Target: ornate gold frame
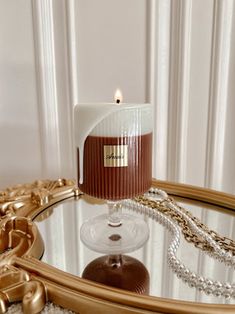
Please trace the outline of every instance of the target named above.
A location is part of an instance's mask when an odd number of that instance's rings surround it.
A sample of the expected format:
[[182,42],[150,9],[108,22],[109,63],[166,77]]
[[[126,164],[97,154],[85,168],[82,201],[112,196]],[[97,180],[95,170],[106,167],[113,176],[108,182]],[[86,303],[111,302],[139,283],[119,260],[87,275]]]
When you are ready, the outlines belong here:
[[[55,181],[46,180],[12,187],[0,192],[0,313],[4,313],[11,302],[22,301],[23,313],[37,313],[42,310],[46,302],[50,301],[65,308],[81,313],[106,313],[110,314],[146,313],[176,313],[180,314],[187,313],[193,314],[212,313],[235,313],[235,305],[206,304],[174,300],[148,296],[140,296],[133,293],[104,286],[91,282],[59,270],[40,261],[39,259],[43,253],[44,247],[42,239],[33,221],[34,217],[47,208],[58,202],[71,197],[79,197],[80,193],[73,181],[62,179]],[[153,186],[164,189],[170,194],[198,200],[230,209],[234,209],[235,201],[235,196],[202,188],[198,188],[186,185],[153,180]]]

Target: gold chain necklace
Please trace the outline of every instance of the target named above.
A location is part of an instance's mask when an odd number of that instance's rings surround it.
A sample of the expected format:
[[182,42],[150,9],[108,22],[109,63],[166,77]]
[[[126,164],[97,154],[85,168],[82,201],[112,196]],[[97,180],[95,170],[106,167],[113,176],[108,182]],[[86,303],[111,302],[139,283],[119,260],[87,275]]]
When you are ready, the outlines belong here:
[[[157,210],[170,218],[177,223],[180,228],[183,235],[187,242],[195,244],[194,246],[204,251],[211,252],[213,251],[213,247],[198,234],[193,232],[193,230],[189,227],[188,222],[184,217],[184,214],[193,221],[196,225],[199,228],[211,236],[216,243],[223,249],[227,252],[230,252],[235,257],[235,241],[227,237],[219,235],[218,233],[213,230],[211,230],[203,223],[197,217],[193,216],[191,212],[180,206],[174,201],[174,199],[168,196],[161,200],[154,200],[150,199],[146,196],[137,196],[134,200],[143,205]],[[179,211],[172,210],[172,205],[178,207]],[[149,193],[154,195],[154,189],[151,189]]]

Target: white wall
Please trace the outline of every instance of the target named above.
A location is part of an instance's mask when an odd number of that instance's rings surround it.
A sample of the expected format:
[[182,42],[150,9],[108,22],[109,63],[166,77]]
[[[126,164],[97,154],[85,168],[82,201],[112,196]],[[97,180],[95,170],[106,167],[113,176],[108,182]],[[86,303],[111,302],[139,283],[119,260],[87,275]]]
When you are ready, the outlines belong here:
[[34,180],[36,178],[41,176],[41,149],[38,118],[37,95],[35,68],[35,62],[32,15],[30,0],[25,1],[1,1],[0,6],[0,113],[0,188],[15,183]]
[[125,102],[146,102],[147,52],[146,38],[147,28],[146,1],[140,0],[118,0],[102,0],[98,1],[92,0],[76,0],[75,13],[77,34],[76,38],[77,42],[78,74],[79,102],[112,102],[114,97],[115,90],[119,87],[122,91]]

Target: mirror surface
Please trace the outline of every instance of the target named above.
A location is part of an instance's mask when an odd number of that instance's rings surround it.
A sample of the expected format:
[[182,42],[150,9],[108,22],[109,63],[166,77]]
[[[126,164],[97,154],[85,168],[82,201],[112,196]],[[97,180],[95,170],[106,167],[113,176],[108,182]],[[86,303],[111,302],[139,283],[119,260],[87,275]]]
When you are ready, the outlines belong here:
[[[85,196],[78,199],[72,198],[68,199],[45,210],[36,217],[34,221],[39,229],[45,244],[45,250],[42,261],[51,265],[59,269],[77,276],[81,276],[84,269],[90,262],[103,255],[92,251],[83,244],[80,239],[80,227],[84,221],[96,215],[106,213],[107,209],[104,202]],[[150,236],[148,242],[140,249],[127,255],[132,256],[144,264],[148,271],[150,276],[150,295],[155,296],[189,301],[193,301],[209,303],[234,304],[235,299],[226,299],[222,297],[215,297],[204,293],[190,287],[175,275],[168,265],[166,256],[171,237],[167,229],[157,222],[148,217],[142,216],[148,224],[150,229]],[[210,279],[225,282],[234,282],[235,276],[234,269],[208,256],[207,254],[193,246],[193,244],[185,241],[183,235],[181,235],[180,247],[177,251],[177,257],[192,271]],[[225,209],[204,203],[181,198],[173,197],[177,202],[206,224],[211,229],[216,231],[221,235],[226,236],[231,238],[230,230],[223,228],[223,224],[227,225],[230,221],[234,219],[234,213]],[[140,216],[141,215],[130,210],[123,210],[134,215]],[[216,213],[217,219],[213,219]],[[222,223],[218,225],[218,220]]]

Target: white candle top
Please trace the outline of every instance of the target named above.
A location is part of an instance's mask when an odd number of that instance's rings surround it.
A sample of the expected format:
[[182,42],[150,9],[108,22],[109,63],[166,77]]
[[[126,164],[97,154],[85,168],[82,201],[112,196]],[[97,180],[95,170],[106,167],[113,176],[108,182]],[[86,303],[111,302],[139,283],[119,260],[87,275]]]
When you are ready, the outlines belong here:
[[127,104],[123,103],[119,104],[111,103],[113,104],[104,104],[98,103],[92,104],[80,104],[75,106],[74,115],[74,124],[75,144],[79,151],[79,158],[80,178],[79,182],[83,183],[83,161],[84,145],[87,135],[105,137],[117,137],[136,136],[151,133],[152,131],[152,106],[149,104]]

